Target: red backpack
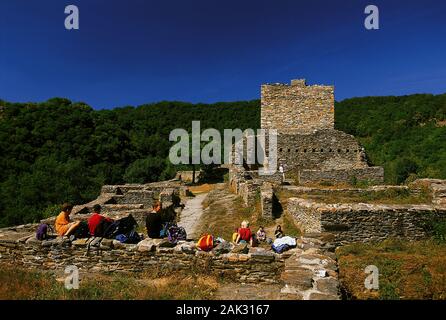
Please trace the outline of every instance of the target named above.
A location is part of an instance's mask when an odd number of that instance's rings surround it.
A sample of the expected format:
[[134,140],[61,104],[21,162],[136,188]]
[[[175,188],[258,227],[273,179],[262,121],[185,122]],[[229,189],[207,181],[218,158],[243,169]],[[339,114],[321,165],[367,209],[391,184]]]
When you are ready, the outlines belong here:
[[205,251],[207,252],[212,250],[214,246],[213,245],[213,236],[209,234],[205,234],[198,240],[197,245],[197,246],[200,250]]

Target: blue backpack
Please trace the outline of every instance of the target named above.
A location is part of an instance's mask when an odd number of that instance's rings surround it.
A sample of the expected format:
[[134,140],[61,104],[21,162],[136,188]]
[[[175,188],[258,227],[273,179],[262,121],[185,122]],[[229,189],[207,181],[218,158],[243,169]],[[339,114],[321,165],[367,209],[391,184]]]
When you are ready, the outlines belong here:
[[170,228],[174,226],[176,226],[176,224],[169,222],[167,222],[162,225],[162,229],[160,231],[160,238],[164,238],[168,237],[168,233]]
[[136,244],[140,242],[142,240],[138,233],[134,230],[127,234],[121,234],[117,235],[115,239],[122,243],[129,244]]
[[280,254],[287,250],[291,248],[288,244],[284,244],[277,246],[277,247],[273,245],[272,246],[272,250],[277,253]]

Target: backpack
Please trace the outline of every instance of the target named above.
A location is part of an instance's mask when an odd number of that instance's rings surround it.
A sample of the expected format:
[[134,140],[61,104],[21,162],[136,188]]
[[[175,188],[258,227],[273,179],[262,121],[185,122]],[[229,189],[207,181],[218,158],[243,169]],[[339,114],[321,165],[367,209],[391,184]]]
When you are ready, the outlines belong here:
[[114,222],[108,226],[104,233],[104,238],[112,239],[116,238],[117,235],[123,234],[125,235],[130,233],[137,226],[137,222],[136,221],[131,214],[127,217],[125,217]]
[[182,227],[178,227],[180,226],[172,225],[168,230],[168,239],[170,243],[175,244],[179,241],[181,240],[185,240],[187,239],[187,235],[186,230]]
[[117,235],[115,239],[121,242],[121,243],[130,244],[136,244],[140,242],[142,240],[139,234],[134,230],[127,234],[121,234]]
[[163,238],[168,237],[169,228],[176,226],[176,224],[169,222],[167,222],[162,225],[162,229],[160,231],[160,238]]
[[94,236],[97,237],[104,237],[106,231],[113,223],[113,221],[109,221],[108,219],[103,218],[96,227],[94,231]]
[[198,240],[197,245],[198,248],[203,251],[211,251],[213,248],[213,236],[208,234],[205,234]]
[[51,228],[52,231],[52,228],[47,224],[40,224],[37,229],[36,232],[36,239],[41,241],[44,240],[48,239],[48,232]]
[[283,244],[278,246],[272,245],[272,250],[275,252],[280,254],[287,250],[291,248],[292,247],[287,244]]
[[84,221],[81,221],[78,226],[74,231],[72,235],[75,239],[79,239],[88,238],[90,237],[90,231],[89,233],[88,223]]

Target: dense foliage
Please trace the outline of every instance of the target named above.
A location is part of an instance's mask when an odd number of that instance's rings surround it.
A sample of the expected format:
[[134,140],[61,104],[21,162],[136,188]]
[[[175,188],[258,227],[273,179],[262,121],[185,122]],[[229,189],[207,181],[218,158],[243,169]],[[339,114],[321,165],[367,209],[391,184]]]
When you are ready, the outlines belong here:
[[366,149],[370,162],[376,165],[384,166],[387,183],[401,183],[422,177],[426,177],[446,179],[446,95],[416,95],[397,97],[372,97],[349,99],[338,103],[336,107],[336,128],[354,135]]
[[[0,100],[0,226],[19,224],[38,220],[47,213],[54,211],[55,205],[68,201],[75,203],[84,203],[95,198],[103,184],[116,184],[130,182],[140,183],[172,178],[177,168],[172,166],[167,159],[170,146],[169,133],[176,128],[183,128],[190,131],[193,120],[201,120],[201,128],[215,128],[221,131],[226,128],[258,128],[260,123],[260,104],[258,100],[244,102],[218,103],[212,105],[177,102],[163,102],[136,107],[128,107],[96,111],[84,103],[73,103],[66,99],[56,98],[40,104],[26,103],[10,103]],[[374,97],[350,99],[336,104],[336,127],[357,137],[366,148],[371,163],[384,166],[386,170],[386,180],[390,183],[401,183],[416,177],[446,178],[446,95],[416,95],[403,97]]]
[[176,170],[167,159],[170,147],[169,134],[174,128],[183,128],[190,131],[193,120],[201,120],[201,128],[215,128],[219,130],[226,128],[256,128],[259,121],[259,101],[226,103],[217,103],[212,105],[165,102],[141,106],[137,108],[129,107],[97,111],[82,103],[73,103],[66,99],[56,98],[40,104],[30,104],[8,103],[0,100],[0,226],[13,225],[41,219],[45,212],[54,212],[54,205],[69,201],[76,204],[83,203],[96,198],[103,184],[116,184],[129,182],[140,183],[172,178]]

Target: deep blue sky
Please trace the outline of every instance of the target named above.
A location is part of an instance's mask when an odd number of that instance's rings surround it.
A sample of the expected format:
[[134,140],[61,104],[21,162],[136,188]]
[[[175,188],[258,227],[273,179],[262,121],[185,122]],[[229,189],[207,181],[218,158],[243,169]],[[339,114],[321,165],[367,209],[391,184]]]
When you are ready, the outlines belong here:
[[[379,95],[400,95],[414,93],[446,93],[446,2],[442,0],[332,0],[328,1],[312,0],[219,0],[128,0],[124,1],[100,0],[0,0],[0,98],[9,101],[43,101],[55,96],[66,97],[74,101],[84,101],[97,109],[167,100],[202,102],[230,101],[259,98],[261,83],[287,82],[295,78],[307,78],[309,83],[335,84],[337,100],[356,96]],[[364,9],[368,3],[378,5],[381,15],[381,31],[367,31],[362,24],[365,18]],[[64,27],[64,7],[70,4],[78,5],[80,10],[80,31],[67,31]]]

